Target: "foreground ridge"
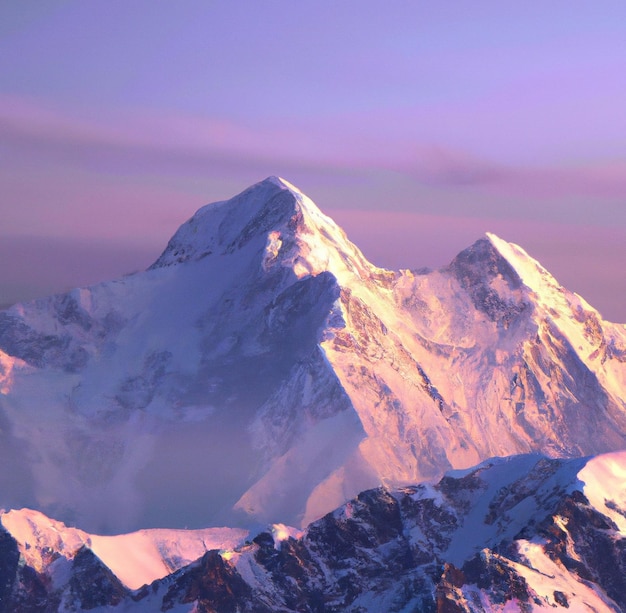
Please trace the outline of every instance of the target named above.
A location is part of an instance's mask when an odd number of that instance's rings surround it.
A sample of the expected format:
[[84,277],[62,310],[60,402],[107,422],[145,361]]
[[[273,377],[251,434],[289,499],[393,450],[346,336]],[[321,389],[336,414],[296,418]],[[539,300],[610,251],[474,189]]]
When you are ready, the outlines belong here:
[[626,327],[607,322],[580,297],[564,288],[521,248],[490,234],[480,239],[440,271],[387,271],[370,264],[339,227],[304,194],[283,179],[268,178],[227,201],[203,207],[175,233],[164,252],[146,272],[12,307],[0,315],[0,507],[32,507],[91,533],[110,534],[160,526],[195,527],[229,525],[252,531],[264,524],[286,524],[302,528],[364,491],[383,484],[391,489],[441,477],[447,469],[469,467],[494,456],[536,452],[551,457],[578,457],[626,448]]
[[[87,545],[63,552],[63,545],[35,553],[9,531],[0,532],[0,565],[5,583],[0,600],[9,610],[80,611],[99,607],[99,611],[296,611],[300,612],[377,611],[539,611],[565,608],[576,611],[623,611],[626,607],[626,584],[623,552],[626,545],[626,451],[586,459],[558,460],[532,455],[492,459],[472,469],[452,472],[438,481],[393,490],[378,488],[367,491],[310,525],[302,534],[279,524],[245,543],[212,550],[172,574],[134,591],[125,586]],[[48,557],[42,568],[32,563],[37,554]],[[33,522],[38,526],[50,521],[39,515]],[[39,608],[31,609],[33,602],[46,603]]]

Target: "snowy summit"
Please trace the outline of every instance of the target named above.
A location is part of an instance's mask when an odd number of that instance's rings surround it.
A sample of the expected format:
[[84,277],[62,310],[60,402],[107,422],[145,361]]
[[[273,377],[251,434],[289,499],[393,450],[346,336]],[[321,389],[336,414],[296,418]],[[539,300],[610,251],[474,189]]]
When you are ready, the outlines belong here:
[[626,447],[626,328],[607,322],[581,298],[565,289],[521,248],[489,234],[459,254],[447,267],[434,272],[387,271],[370,264],[336,224],[290,183],[272,176],[229,200],[203,207],[175,233],[161,257],[146,271],[118,280],[15,306],[0,313],[0,438],[6,459],[0,466],[0,505],[6,508],[32,507],[93,533],[127,532],[142,528],[233,525],[248,528],[267,523],[304,527],[369,487],[403,485],[440,477],[447,469],[465,469],[493,456],[538,452],[551,457],[577,457]]

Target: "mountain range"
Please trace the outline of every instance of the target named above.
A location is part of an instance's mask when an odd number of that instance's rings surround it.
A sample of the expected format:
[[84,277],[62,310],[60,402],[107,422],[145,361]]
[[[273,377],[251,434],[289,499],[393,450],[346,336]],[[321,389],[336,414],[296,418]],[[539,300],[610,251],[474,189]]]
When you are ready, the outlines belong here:
[[248,538],[234,530],[146,530],[124,536],[95,537],[52,520],[33,510],[11,511],[0,516],[0,611],[43,613],[85,611],[118,613],[168,611],[179,613],[380,612],[472,613],[530,611],[622,612],[626,610],[626,451],[583,459],[553,459],[531,454],[489,460],[470,470],[448,472],[441,480],[393,490],[382,487],[368,490],[300,532],[279,524]]
[[[146,272],[11,307],[0,313],[0,506],[18,510],[1,514],[0,561],[7,579],[0,602],[27,602],[40,593],[43,610],[74,610],[115,605],[155,610],[198,601],[197,610],[418,610],[465,611],[517,602],[532,608],[585,602],[594,610],[621,610],[620,584],[610,571],[620,568],[624,501],[607,491],[603,478],[623,490],[626,459],[616,451],[626,448],[626,326],[608,322],[582,298],[567,290],[521,248],[488,233],[440,270],[385,270],[370,264],[342,230],[306,196],[286,181],[272,176],[229,200],[204,206],[175,233],[164,252]],[[600,570],[594,540],[601,532],[603,546],[619,561]],[[87,574],[102,582],[96,601],[78,593]],[[575,534],[560,520],[578,522]]]

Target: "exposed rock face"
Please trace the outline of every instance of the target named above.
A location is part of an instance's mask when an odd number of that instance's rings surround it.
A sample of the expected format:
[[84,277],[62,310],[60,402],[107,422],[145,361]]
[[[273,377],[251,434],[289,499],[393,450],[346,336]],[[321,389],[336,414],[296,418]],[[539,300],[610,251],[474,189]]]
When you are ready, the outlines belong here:
[[109,568],[105,566],[89,548],[83,546],[75,555],[71,564],[70,575],[63,601],[63,606],[70,610],[88,610],[109,605],[116,606],[128,595],[129,591],[112,572]]
[[[422,485],[391,492],[381,488],[365,492],[337,511],[310,525],[302,538],[277,541],[272,534],[262,533],[249,545],[226,557],[237,574],[231,580],[239,595],[238,605],[242,611],[422,611],[464,613],[483,611],[527,611],[566,608],[577,611],[625,611],[624,554],[626,523],[618,526],[609,515],[624,517],[624,499],[596,508],[586,495],[594,499],[607,493],[603,481],[606,471],[617,476],[626,462],[624,453],[590,460],[557,461],[529,455],[487,463],[461,476],[448,476],[435,485]],[[248,593],[240,582],[243,578],[251,589]]]
[[[389,612],[412,611],[470,613],[489,611],[538,611],[566,609],[574,611],[617,612],[626,610],[626,493],[626,451],[585,460],[553,460],[538,456],[520,456],[489,461],[464,473],[447,475],[440,481],[395,490],[371,489],[309,526],[300,537],[280,525],[235,548],[209,551],[196,561],[134,592],[123,586],[113,573],[86,547],[80,548],[69,561],[52,550],[46,567],[38,573],[18,551],[15,541],[5,532],[1,546],[2,596],[7,611],[96,611],[255,612]],[[68,562],[63,571],[58,562]]]
[[385,271],[370,264],[339,228],[304,195],[282,179],[269,178],[228,201],[203,207],[176,232],[164,252],[146,273],[14,307],[0,313],[0,441],[9,461],[0,463],[0,505],[9,508],[32,506],[93,532],[109,533],[161,526],[252,525],[277,522],[303,527],[363,491],[383,483],[392,488],[440,477],[447,469],[470,467],[492,456],[537,452],[553,457],[573,457],[626,448],[626,330],[605,320],[579,297],[563,288],[522,249],[488,234],[438,272]]
[[[198,562],[173,579],[163,598],[162,610],[168,611],[178,605],[191,603],[197,607],[199,611],[211,611],[229,613],[236,613],[241,610],[240,606],[242,602],[254,603],[253,593],[250,587],[231,566],[226,563],[217,551],[209,551]],[[255,610],[268,612],[272,610],[258,605]]]

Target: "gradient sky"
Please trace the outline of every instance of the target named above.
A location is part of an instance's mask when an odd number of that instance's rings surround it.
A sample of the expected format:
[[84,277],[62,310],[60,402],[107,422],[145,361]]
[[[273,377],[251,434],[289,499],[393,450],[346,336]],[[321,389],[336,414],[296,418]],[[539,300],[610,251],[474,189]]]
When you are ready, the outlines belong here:
[[378,1],[206,0],[2,0],[0,8],[0,304],[94,282],[146,267],[155,259],[179,224],[205,203],[226,198],[269,175],[281,175],[298,186],[340,223],[374,263],[389,267],[441,266],[488,230],[523,246],[569,288],[580,293],[609,319],[626,323],[626,4],[623,0],[527,2]]

